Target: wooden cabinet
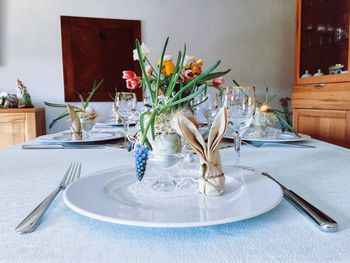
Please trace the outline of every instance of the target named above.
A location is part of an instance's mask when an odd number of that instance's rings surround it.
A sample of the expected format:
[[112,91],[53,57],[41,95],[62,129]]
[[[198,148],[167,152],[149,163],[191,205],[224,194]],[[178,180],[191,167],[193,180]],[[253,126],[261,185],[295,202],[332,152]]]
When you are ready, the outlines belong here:
[[1,148],[28,141],[46,133],[45,110],[43,106],[39,108],[13,109],[0,109],[0,148]]
[[[297,12],[295,58],[295,84],[292,91],[293,124],[298,132],[308,134],[315,138],[346,147],[350,147],[350,75],[348,69],[350,62],[350,45],[349,41],[350,9],[350,0],[337,1],[329,0],[297,0]],[[316,74],[319,70],[323,75]]]

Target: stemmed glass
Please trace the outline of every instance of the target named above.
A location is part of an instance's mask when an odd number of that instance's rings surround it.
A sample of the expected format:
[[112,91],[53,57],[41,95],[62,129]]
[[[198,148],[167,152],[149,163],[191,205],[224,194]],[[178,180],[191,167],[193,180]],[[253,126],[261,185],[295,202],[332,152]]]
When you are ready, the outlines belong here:
[[124,130],[126,137],[128,137],[130,120],[136,112],[137,102],[136,98],[136,94],[131,92],[117,92],[116,94],[115,109],[118,114],[121,118],[123,122]]
[[221,106],[221,99],[219,95],[215,93],[209,93],[205,94],[202,94],[196,97],[191,101],[191,105],[194,111],[197,118],[198,118],[198,113],[201,112],[205,118],[206,119],[208,128],[210,129],[212,123],[215,117]]
[[255,92],[255,87],[249,86],[238,86],[236,87],[227,87],[225,93],[224,99],[224,104],[228,110],[228,119],[230,128],[233,130],[235,142],[235,162],[237,166],[239,162],[240,149],[241,145],[241,136],[247,129],[253,121],[255,110],[255,103],[256,99]]

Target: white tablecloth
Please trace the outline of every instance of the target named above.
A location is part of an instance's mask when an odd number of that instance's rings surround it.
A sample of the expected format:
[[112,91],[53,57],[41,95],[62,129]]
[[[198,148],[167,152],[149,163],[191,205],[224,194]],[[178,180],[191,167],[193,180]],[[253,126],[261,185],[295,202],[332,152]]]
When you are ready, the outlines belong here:
[[[257,148],[242,146],[242,164],[250,165],[269,172],[276,178],[338,221],[341,231],[334,233],[324,233],[317,228],[285,200],[273,210],[261,216],[235,223],[215,226],[185,229],[158,229],[124,226],[101,222],[79,215],[66,207],[60,194],[46,214],[37,230],[31,234],[21,235],[14,232],[14,227],[57,185],[72,159],[83,163],[82,177],[100,170],[133,163],[132,155],[121,149],[114,148],[79,150],[23,150],[18,146],[0,151],[0,262],[173,262],[350,262],[350,150],[317,141],[311,141],[317,147],[313,149],[271,147]],[[226,149],[221,151],[224,162],[232,162],[232,149]]]

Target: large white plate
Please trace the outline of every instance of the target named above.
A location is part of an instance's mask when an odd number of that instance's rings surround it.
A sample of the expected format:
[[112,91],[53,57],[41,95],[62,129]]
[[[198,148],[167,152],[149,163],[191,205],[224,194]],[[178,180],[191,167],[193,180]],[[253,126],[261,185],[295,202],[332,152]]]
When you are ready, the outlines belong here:
[[[130,190],[132,185],[136,182],[133,169],[124,170],[116,169],[98,173],[74,182],[64,192],[63,199],[67,206],[78,213],[91,218],[112,223],[148,227],[191,227],[204,226],[228,223],[250,218],[264,213],[272,209],[279,204],[283,196],[282,190],[276,183],[269,179],[253,172],[225,166],[224,170],[226,179],[224,196],[207,196],[197,193],[180,197],[140,197]],[[243,173],[245,184],[237,189],[237,183],[241,175]]]
[[62,132],[53,134],[44,135],[37,138],[42,142],[51,143],[90,143],[106,141],[118,139],[125,137],[119,132],[92,132],[89,138],[87,138],[80,140],[71,140],[71,133],[68,131],[64,131],[66,132]]

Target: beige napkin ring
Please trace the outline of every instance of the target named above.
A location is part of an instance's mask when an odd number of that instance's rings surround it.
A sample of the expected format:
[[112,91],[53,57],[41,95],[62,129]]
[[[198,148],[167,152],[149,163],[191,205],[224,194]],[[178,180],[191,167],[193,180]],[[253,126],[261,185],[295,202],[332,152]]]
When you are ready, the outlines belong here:
[[226,107],[222,107],[218,113],[210,129],[208,140],[208,143],[206,143],[196,127],[184,114],[178,112],[177,118],[176,129],[181,136],[185,137],[187,141],[200,158],[200,162],[201,164],[199,174],[199,192],[200,192],[206,195],[219,195],[223,194],[224,190],[225,178],[222,169],[218,146],[226,131],[227,127],[227,111]]

